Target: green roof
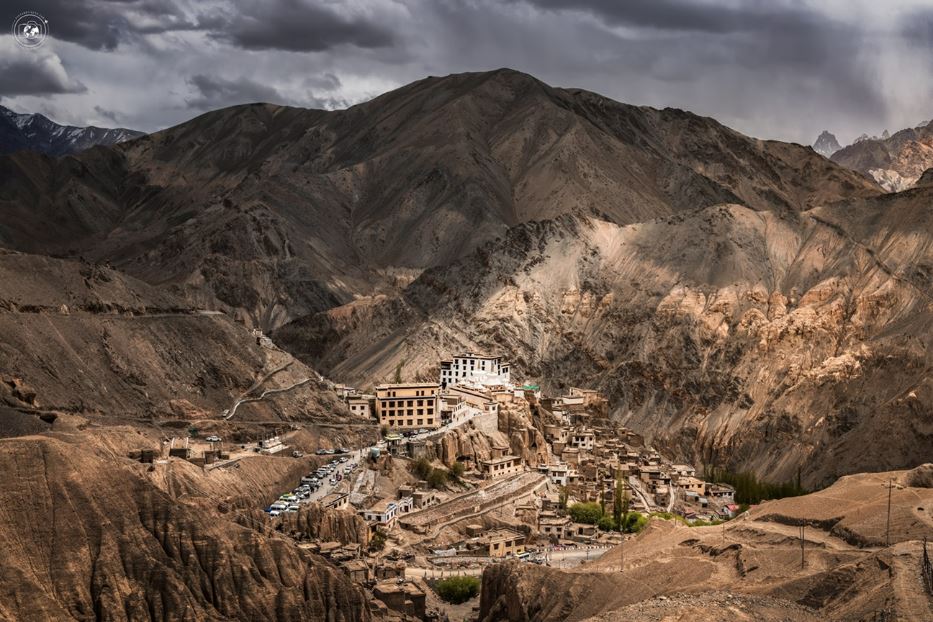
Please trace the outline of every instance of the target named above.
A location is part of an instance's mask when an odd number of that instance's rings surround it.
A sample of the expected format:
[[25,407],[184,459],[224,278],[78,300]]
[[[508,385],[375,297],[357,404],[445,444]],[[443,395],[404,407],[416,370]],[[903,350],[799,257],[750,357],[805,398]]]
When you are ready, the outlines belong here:
[[521,389],[526,390],[536,391],[540,389],[540,386],[536,384],[532,385],[524,385]]

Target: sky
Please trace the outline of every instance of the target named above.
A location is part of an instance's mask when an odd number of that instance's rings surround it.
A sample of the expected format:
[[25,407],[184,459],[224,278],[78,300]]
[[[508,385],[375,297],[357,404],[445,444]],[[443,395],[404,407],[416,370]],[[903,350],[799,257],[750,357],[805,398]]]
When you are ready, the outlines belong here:
[[810,143],[826,128],[844,145],[863,133],[874,135],[916,125],[933,117],[933,1],[802,0],[126,0],[3,0],[0,19],[10,34],[16,15],[35,10],[48,20],[49,37],[38,49],[21,48],[8,33],[0,36],[0,103],[19,112],[41,112],[59,123],[123,127],[151,131],[171,126],[218,107],[260,101],[324,109],[344,108],[426,76],[510,67],[530,74],[554,86],[585,88],[630,104],[681,108],[714,118],[751,136]]

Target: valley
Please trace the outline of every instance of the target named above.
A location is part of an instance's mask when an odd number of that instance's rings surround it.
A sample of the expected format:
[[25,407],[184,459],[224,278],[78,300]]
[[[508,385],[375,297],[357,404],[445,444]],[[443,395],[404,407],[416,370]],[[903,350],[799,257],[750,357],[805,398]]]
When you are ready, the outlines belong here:
[[[0,436],[2,564],[0,620],[57,620],[599,621],[608,620],[933,620],[933,587],[924,585],[923,562],[933,530],[933,173],[919,156],[922,127],[821,154],[800,144],[753,138],[690,111],[625,104],[583,89],[554,87],[519,71],[503,69],[425,78],[339,111],[255,102],[214,110],[146,136],[117,129],[87,149],[22,147],[0,157]],[[17,127],[46,119],[5,115]],[[822,153],[839,145],[828,133],[818,144]]]

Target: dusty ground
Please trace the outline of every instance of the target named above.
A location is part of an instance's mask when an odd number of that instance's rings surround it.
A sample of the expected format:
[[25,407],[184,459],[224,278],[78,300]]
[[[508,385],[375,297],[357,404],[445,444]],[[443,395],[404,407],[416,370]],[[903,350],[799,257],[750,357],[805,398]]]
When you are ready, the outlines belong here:
[[[735,611],[746,619],[808,619],[799,608],[816,611],[823,620],[922,620],[933,620],[933,602],[923,592],[919,577],[921,546],[916,539],[921,532],[933,533],[933,526],[928,509],[933,502],[933,488],[907,487],[892,494],[891,548],[870,544],[883,538],[883,521],[886,499],[885,480],[923,482],[932,465],[912,471],[852,476],[823,491],[800,498],[769,502],[722,526],[692,528],[673,521],[652,520],[642,533],[583,568],[565,571],[522,564],[505,564],[488,569],[484,575],[483,612],[487,620],[509,619],[578,621],[600,615],[599,620],[624,619],[641,611],[650,620],[691,620],[698,610],[689,598],[678,600],[676,606],[658,597],[682,593],[694,594],[723,591],[742,596],[762,597],[771,600],[718,600],[710,611]],[[805,523],[803,568],[798,525],[790,523]],[[781,602],[787,610],[786,618],[779,617]]]

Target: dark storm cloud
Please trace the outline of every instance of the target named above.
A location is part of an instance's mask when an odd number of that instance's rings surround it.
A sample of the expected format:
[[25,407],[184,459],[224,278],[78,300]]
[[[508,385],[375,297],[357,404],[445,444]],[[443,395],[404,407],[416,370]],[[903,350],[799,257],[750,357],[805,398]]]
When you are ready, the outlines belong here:
[[99,116],[110,121],[115,124],[120,124],[117,113],[114,111],[106,109],[100,106],[94,106],[94,112]]
[[0,95],[7,97],[21,95],[42,95],[86,92],[86,87],[79,82],[70,79],[64,71],[56,57],[49,57],[39,60],[25,56],[19,57],[3,54],[0,58]]
[[196,91],[195,97],[185,100],[190,109],[207,110],[229,106],[237,104],[262,102],[267,103],[287,103],[275,88],[247,79],[233,81],[214,76],[202,75],[194,75],[187,81]]
[[196,28],[196,24],[187,18],[177,4],[171,0],[30,0],[19,7],[5,1],[0,12],[0,19],[11,23],[17,14],[25,10],[35,11],[49,20],[50,35],[57,39],[74,43],[93,50],[115,50],[120,43],[138,35]]
[[747,134],[809,142],[824,128],[835,132],[843,142],[860,134],[907,126],[931,115],[928,95],[933,91],[933,11],[920,0],[902,0],[896,7],[858,0],[31,0],[28,7],[49,17],[52,40],[48,47],[61,57],[30,77],[19,70],[19,80],[3,80],[13,92],[33,91],[37,96],[11,95],[21,109],[48,104],[78,120],[110,118],[97,109],[114,112],[124,125],[149,130],[184,121],[192,112],[254,101],[332,109],[356,103],[425,76],[512,67],[556,86],[582,87],[631,104],[680,107],[713,117]]
[[380,48],[390,46],[394,41],[394,35],[379,23],[365,18],[343,16],[322,3],[311,0],[277,0],[273,2],[242,2],[229,14],[226,23],[214,23],[215,29],[210,33],[212,37],[249,50],[323,51],[345,44],[363,48]]
[[734,6],[691,0],[526,0],[529,4],[549,10],[588,12],[610,24],[652,28],[663,30],[699,31],[713,33],[723,33],[752,30],[769,30],[780,24],[797,24],[804,23],[816,17],[816,13],[794,6],[789,7],[774,1],[748,1],[738,6]]

